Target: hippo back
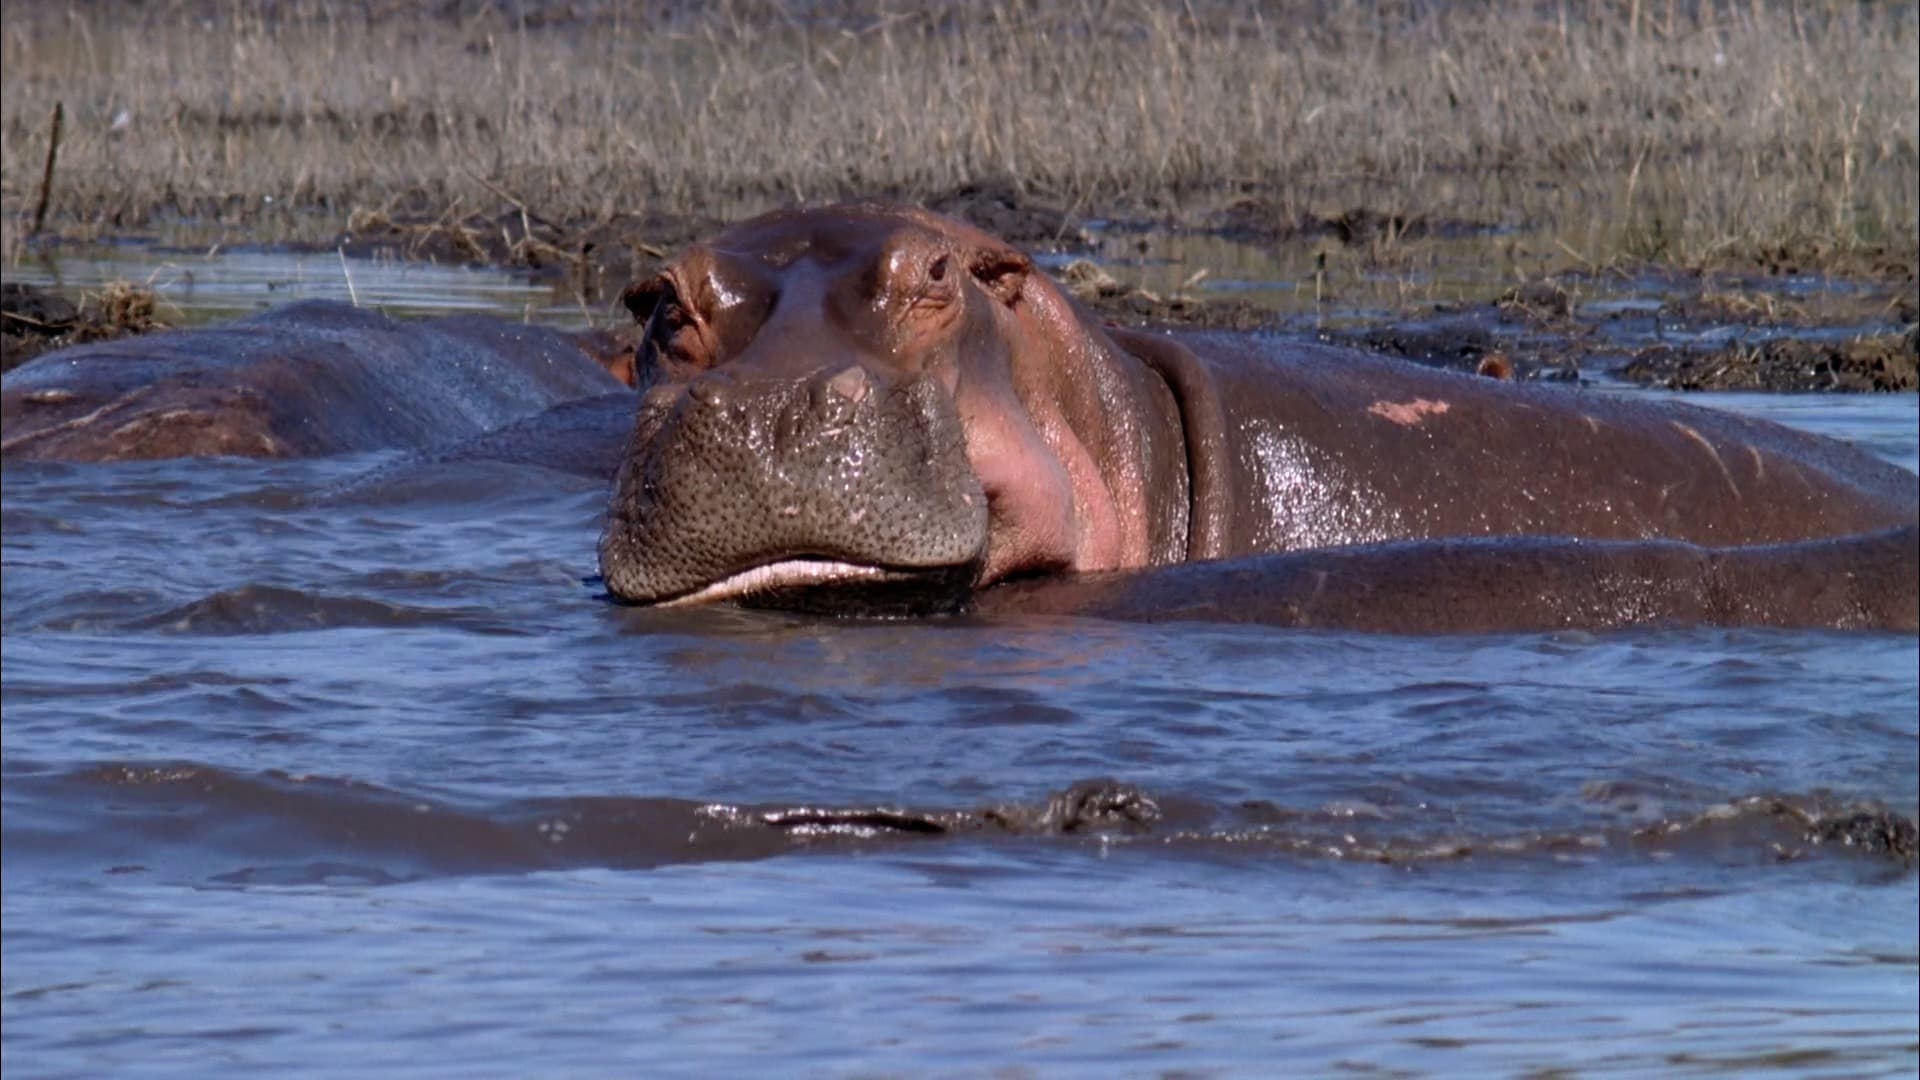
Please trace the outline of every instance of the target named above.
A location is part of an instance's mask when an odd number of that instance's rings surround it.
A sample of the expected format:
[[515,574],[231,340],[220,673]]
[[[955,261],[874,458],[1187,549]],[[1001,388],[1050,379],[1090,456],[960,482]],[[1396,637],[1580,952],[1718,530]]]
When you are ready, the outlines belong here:
[[566,333],[473,315],[409,322],[331,301],[304,301],[224,324],[80,346],[47,354],[7,374],[0,387],[0,450],[10,459],[113,460],[205,455],[296,457],[437,444],[492,430],[567,400],[617,391],[622,385]]

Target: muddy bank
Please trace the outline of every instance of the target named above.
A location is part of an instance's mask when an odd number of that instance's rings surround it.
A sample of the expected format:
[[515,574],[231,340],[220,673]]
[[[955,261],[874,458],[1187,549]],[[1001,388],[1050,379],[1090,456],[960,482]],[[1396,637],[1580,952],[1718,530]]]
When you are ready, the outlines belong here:
[[1920,388],[1920,330],[1910,330],[1903,335],[1888,334],[1840,342],[1790,338],[1773,339],[1756,344],[1737,343],[1705,350],[1658,346],[1641,351],[1620,372],[1633,382],[1679,390],[1734,390],[1912,392]]
[[[1267,203],[1197,229],[1155,223],[1126,203],[1068,208],[1001,180],[962,185],[940,193],[927,204],[1026,247],[1083,302],[1114,323],[1273,332],[1357,347],[1443,368],[1523,380],[1619,379],[1677,389],[1912,391],[1920,387],[1913,356],[1920,287],[1912,260],[1856,253],[1857,275],[1808,274],[1795,262],[1714,271],[1643,265],[1561,271],[1500,282],[1527,262],[1479,235],[1491,226],[1358,208],[1330,217],[1297,217],[1283,227]],[[405,262],[503,269],[553,288],[554,304],[588,323],[631,336],[616,298],[628,283],[647,277],[678,250],[724,226],[714,217],[649,210],[564,221],[547,219],[502,190],[506,211],[436,216],[418,199],[410,211],[357,212],[331,248],[291,248]],[[107,289],[76,304],[56,297],[33,297],[9,286],[5,344],[8,367],[47,349],[155,327],[153,296],[135,288]],[[1467,299],[1422,300],[1441,281],[1466,280]],[[1236,267],[1215,260],[1248,257],[1255,265]]]

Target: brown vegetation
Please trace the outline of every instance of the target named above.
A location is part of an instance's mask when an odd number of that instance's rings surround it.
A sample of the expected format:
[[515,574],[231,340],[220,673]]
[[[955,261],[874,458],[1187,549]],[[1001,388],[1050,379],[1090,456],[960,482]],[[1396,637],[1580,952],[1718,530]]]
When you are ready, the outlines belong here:
[[1911,271],[1916,243],[1920,71],[1914,3],[1562,0],[1523,6],[1343,0],[1262,5],[1134,0],[904,4],[875,0],[630,5],[623,2],[366,4],[335,0],[167,0],[144,4],[6,5],[0,37],[0,205],[9,259],[25,244],[56,105],[67,113],[47,225],[54,230],[113,233],[194,223],[203,239],[336,241],[351,215],[408,229],[440,221],[439,241],[566,262],[594,237],[645,245],[632,216],[731,217],[775,203],[863,195],[929,198],[986,180],[1078,216],[1122,214],[1278,236],[1331,228],[1378,247],[1432,231],[1528,232],[1580,262],[1838,259],[1885,251]]
[[113,282],[98,292],[84,294],[78,306],[56,294],[30,286],[0,282],[0,371],[7,371],[44,352],[64,347],[148,332],[168,325],[158,318],[159,300],[149,287],[126,282]]

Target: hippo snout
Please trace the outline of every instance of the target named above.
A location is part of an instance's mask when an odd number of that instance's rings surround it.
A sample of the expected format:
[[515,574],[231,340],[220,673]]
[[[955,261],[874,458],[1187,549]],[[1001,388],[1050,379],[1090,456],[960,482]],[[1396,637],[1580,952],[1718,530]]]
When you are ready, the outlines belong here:
[[935,609],[959,604],[985,555],[987,502],[967,459],[960,421],[952,401],[937,383],[925,377],[889,378],[852,363],[823,365],[802,378],[756,378],[723,368],[701,373],[676,393],[663,386],[651,389],[615,484],[600,552],[602,573],[611,594],[642,605],[727,599],[838,611]]

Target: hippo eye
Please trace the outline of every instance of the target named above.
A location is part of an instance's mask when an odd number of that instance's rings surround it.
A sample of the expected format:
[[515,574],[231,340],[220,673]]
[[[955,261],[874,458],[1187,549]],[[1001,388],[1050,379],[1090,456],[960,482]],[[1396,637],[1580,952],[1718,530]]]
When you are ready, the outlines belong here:
[[649,336],[659,352],[664,353],[666,359],[676,363],[702,363],[705,355],[699,321],[676,297],[670,294],[659,302],[652,315]]
[[941,255],[931,265],[928,272],[930,280],[934,282],[940,282],[945,279],[949,264],[949,256]]
[[668,294],[657,304],[652,315],[652,320],[657,332],[664,336],[669,337],[692,322],[690,315],[676,296]]
[[710,353],[701,319],[684,301],[675,280],[669,275],[662,274],[627,289],[622,298],[628,308],[643,325],[643,342],[637,354],[636,382],[643,388],[664,379],[677,381],[704,366]]

